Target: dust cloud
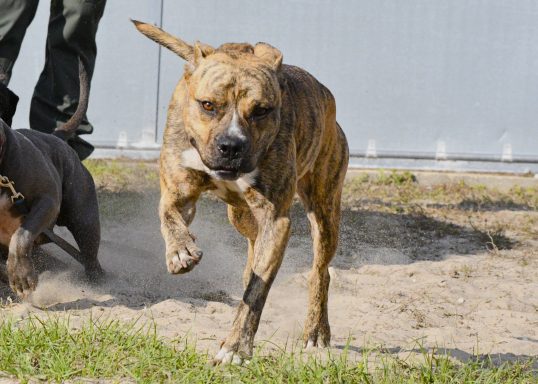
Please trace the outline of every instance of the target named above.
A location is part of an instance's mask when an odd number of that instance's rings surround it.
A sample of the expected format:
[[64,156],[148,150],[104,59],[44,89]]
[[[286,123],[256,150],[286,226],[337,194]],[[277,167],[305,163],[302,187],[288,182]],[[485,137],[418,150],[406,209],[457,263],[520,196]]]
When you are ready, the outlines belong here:
[[[247,242],[228,221],[225,204],[212,198],[204,197],[197,203],[197,214],[191,228],[198,245],[204,252],[203,259],[193,271],[182,275],[170,275],[166,270],[164,254],[164,242],[161,235],[157,210],[159,195],[158,191],[147,191],[143,193],[100,193],[102,236],[99,258],[106,273],[105,281],[98,285],[85,284],[81,266],[54,245],[43,246],[43,252],[38,253],[36,265],[41,274],[38,289],[32,296],[32,303],[37,306],[46,307],[54,304],[85,300],[89,305],[94,301],[111,305],[122,304],[131,307],[150,305],[169,299],[201,299],[228,302],[232,297],[240,298],[242,293],[242,273],[246,260]],[[456,241],[448,236],[437,240],[433,222],[386,213],[345,210],[343,214],[339,250],[332,263],[334,267],[344,269],[356,268],[366,264],[408,264],[426,257],[432,260],[439,260],[451,252],[466,254],[476,248],[476,243],[470,234],[461,233]],[[312,244],[309,225],[302,207],[297,202],[292,209],[292,234],[276,284],[290,274],[304,273],[309,270],[312,262]],[[57,232],[72,242],[72,238],[65,229],[57,228]]]

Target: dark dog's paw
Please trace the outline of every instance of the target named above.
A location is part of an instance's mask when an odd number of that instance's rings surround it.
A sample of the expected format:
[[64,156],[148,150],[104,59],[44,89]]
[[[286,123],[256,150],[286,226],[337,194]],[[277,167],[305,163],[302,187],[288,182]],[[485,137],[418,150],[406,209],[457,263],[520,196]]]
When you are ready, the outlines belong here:
[[89,283],[94,284],[99,284],[103,283],[106,279],[106,273],[99,264],[94,267],[89,267],[85,269],[85,273],[86,277],[87,278]]
[[38,277],[34,269],[31,261],[27,258],[21,258],[15,261],[11,260],[8,260],[7,265],[7,269],[10,285],[13,291],[20,297],[24,299],[32,292],[35,290],[38,281]]
[[184,246],[174,247],[172,252],[167,253],[166,258],[166,262],[168,271],[172,274],[180,274],[185,273],[190,271],[199,263],[203,256],[203,252],[191,241],[190,243]]
[[3,263],[0,263],[0,282],[7,284],[9,283],[7,268]]

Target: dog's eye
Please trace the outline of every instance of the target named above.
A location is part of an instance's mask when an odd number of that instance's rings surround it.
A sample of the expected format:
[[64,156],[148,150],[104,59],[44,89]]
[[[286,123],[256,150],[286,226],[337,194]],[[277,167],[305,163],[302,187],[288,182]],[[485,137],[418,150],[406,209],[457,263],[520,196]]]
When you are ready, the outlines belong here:
[[271,110],[272,109],[260,106],[256,106],[253,110],[251,114],[252,117],[256,119],[259,119],[264,117],[267,115],[268,115]]
[[212,112],[216,109],[215,108],[214,104],[209,101],[202,101],[200,102],[202,107],[205,111]]

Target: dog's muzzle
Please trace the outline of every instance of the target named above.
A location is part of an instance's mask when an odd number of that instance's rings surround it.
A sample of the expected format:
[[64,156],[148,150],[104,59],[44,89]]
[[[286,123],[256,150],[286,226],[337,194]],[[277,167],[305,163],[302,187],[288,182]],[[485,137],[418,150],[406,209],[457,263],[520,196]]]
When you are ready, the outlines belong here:
[[223,180],[235,180],[242,174],[251,171],[250,161],[248,157],[250,146],[250,144],[247,138],[243,137],[228,135],[219,135],[215,141],[214,158],[213,166],[210,167],[216,177]]
[[219,152],[219,156],[227,160],[232,161],[243,157],[246,151],[248,146],[248,142],[246,138],[236,136],[226,135],[219,135],[216,140],[216,147]]

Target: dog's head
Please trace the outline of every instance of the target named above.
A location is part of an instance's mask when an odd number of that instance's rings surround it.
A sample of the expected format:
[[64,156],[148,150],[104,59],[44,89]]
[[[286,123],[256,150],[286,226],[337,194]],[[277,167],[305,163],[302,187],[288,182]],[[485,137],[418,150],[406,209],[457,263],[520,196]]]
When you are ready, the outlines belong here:
[[19,99],[7,86],[0,82],[0,117],[7,125],[11,126],[13,117],[15,113],[17,104]]
[[281,91],[278,77],[282,61],[281,51],[265,43],[259,43],[254,46],[247,44],[225,44],[216,49],[205,44],[197,43],[192,46],[154,26],[138,22],[134,22],[138,30],[148,37],[174,52],[187,61],[184,74],[187,90],[187,96],[182,107],[184,124],[191,143],[197,150],[204,164],[216,177],[232,180],[255,169],[260,159],[274,140],[280,129]]

